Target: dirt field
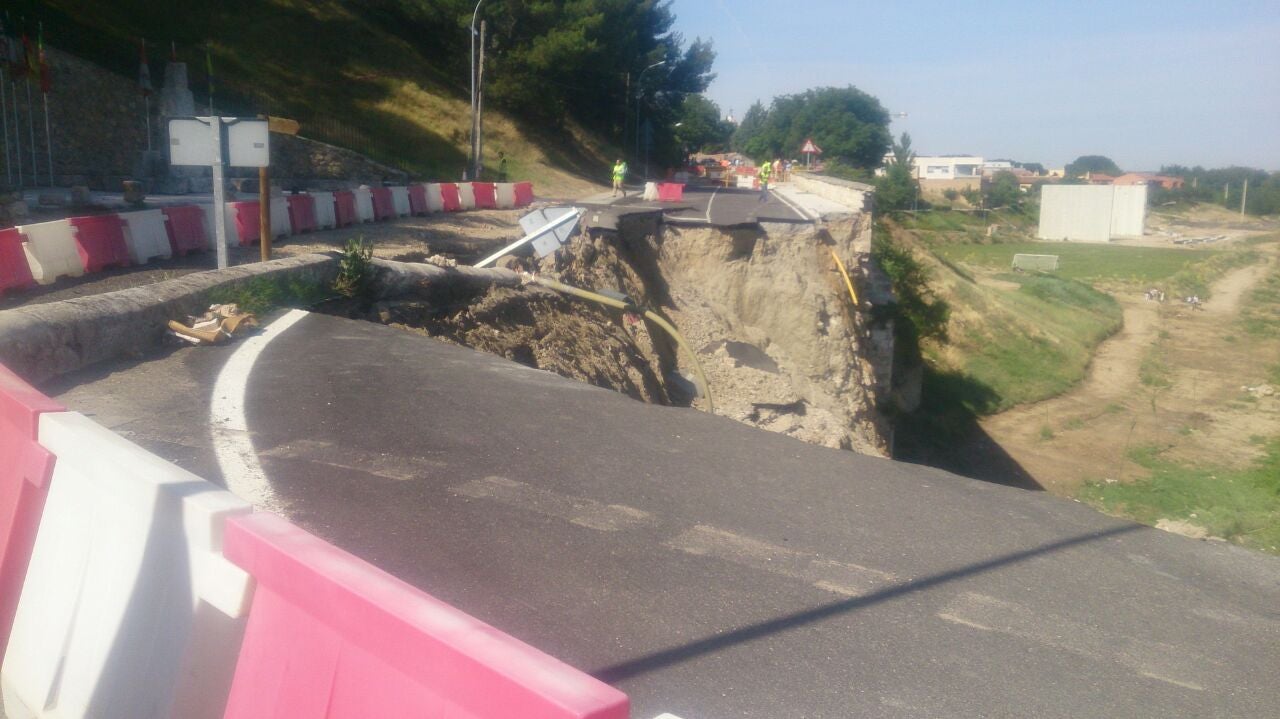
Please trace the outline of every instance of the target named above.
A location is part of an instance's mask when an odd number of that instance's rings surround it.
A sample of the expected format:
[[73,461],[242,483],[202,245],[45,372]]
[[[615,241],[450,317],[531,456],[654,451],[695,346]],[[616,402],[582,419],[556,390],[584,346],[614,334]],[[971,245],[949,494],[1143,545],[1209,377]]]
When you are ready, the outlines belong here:
[[981,421],[983,429],[1040,484],[1054,493],[1070,495],[1086,480],[1133,480],[1146,472],[1127,456],[1132,448],[1153,445],[1165,447],[1165,457],[1189,464],[1244,465],[1257,458],[1260,447],[1249,438],[1280,434],[1280,399],[1262,396],[1253,402],[1241,402],[1242,388],[1265,384],[1268,364],[1280,358],[1280,341],[1253,340],[1234,327],[1243,295],[1276,266],[1280,246],[1260,246],[1267,251],[1265,262],[1232,271],[1213,285],[1213,299],[1199,312],[1173,300],[1159,305],[1134,292],[1117,297],[1124,309],[1125,328],[1099,348],[1084,384],[1061,397],[1004,412]]

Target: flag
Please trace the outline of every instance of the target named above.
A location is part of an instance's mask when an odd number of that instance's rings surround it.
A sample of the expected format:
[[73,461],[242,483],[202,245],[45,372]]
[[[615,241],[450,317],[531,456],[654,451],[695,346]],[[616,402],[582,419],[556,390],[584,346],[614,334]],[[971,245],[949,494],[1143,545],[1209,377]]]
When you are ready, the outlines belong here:
[[43,40],[43,27],[41,22],[38,29],[38,55],[40,86],[41,92],[45,94],[49,93],[51,89],[51,73],[45,51]]
[[152,93],[153,89],[151,82],[149,66],[147,61],[145,37],[140,42],[139,86],[143,95],[148,96]]

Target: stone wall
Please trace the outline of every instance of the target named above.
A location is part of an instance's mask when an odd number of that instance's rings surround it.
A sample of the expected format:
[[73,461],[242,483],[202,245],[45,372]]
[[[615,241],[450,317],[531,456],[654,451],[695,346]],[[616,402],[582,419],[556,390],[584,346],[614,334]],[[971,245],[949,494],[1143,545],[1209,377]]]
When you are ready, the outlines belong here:
[[[53,48],[46,48],[53,81],[48,98],[53,154],[53,176],[57,186],[85,185],[95,190],[120,191],[125,179],[144,179],[150,191],[208,191],[208,170],[192,168],[181,173],[178,183],[148,179],[165,170],[159,155],[167,144],[166,122],[161,115],[160,91],[164,75],[162,62],[151,63],[154,90],[149,100],[153,156],[147,160],[146,103],[135,77],[125,77]],[[355,152],[299,137],[272,135],[272,177],[285,186],[324,188],[407,179],[405,173],[374,162]],[[9,142],[0,144],[0,156],[9,161],[9,173],[0,168],[0,189],[18,186],[18,156],[14,155],[13,138],[15,133],[12,89],[17,88],[22,177],[25,188],[50,185],[42,96],[37,82],[32,81],[29,115],[25,81],[14,84],[3,82]],[[257,169],[228,169],[227,177],[257,177]],[[32,176],[31,126],[34,119],[36,175]],[[198,113],[205,109],[197,102]]]

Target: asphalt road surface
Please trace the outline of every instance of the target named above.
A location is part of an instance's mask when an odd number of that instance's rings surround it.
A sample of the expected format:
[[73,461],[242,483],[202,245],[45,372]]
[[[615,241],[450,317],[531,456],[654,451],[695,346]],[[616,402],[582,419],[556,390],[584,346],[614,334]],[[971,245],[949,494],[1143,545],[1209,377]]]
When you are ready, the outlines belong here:
[[768,198],[762,200],[759,190],[690,184],[685,186],[682,200],[678,202],[661,202],[643,201],[639,188],[629,188],[627,196],[614,197],[609,193],[595,196],[583,203],[589,207],[607,206],[619,212],[663,209],[665,221],[681,224],[703,224],[725,227],[770,222],[803,223],[813,220],[801,207],[775,192],[770,192]]
[[[1106,517],[1072,501],[801,442],[688,409],[658,407],[463,348],[371,323],[308,314],[266,346],[248,374],[247,426],[276,506],[299,524],[440,598],[630,693],[637,719],[669,711],[687,719],[746,717],[1275,717],[1280,703],[1280,560],[1221,543],[1197,541]],[[213,381],[239,346],[182,349],[150,362],[110,367],[64,380],[58,397],[135,441],[215,481],[224,479],[209,427]]]

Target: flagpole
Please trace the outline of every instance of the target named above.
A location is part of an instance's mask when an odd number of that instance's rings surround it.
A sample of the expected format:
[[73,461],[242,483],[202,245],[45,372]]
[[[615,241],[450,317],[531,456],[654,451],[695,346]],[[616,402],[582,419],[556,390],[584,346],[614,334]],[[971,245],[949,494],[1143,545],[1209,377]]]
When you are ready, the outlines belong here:
[[35,142],[33,101],[32,101],[30,77],[28,77],[25,81],[28,106],[28,122],[31,154],[32,158],[32,178],[33,186],[38,186],[38,157]]
[[0,67],[0,116],[3,120],[4,146],[6,174],[6,180],[9,185],[13,184],[12,157],[9,146],[8,123],[8,114],[4,110],[7,105],[4,84],[3,69]]

